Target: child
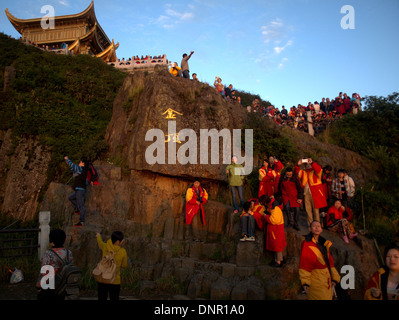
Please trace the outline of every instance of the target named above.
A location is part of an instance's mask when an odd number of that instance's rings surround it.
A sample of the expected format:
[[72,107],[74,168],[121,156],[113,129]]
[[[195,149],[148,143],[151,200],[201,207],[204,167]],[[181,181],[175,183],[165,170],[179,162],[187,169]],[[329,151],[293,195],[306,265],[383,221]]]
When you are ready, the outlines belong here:
[[255,234],[255,219],[253,215],[253,213],[251,209],[251,202],[245,202],[243,206],[243,212],[241,216],[242,238],[239,240],[243,242],[246,241],[255,241],[254,232]]
[[112,284],[108,284],[98,283],[98,300],[107,300],[109,294],[111,300],[119,300],[120,288],[121,279],[120,278],[120,268],[127,268],[127,254],[125,249],[120,247],[124,242],[124,237],[123,233],[119,231],[112,232],[111,238],[105,243],[103,242],[100,234],[98,233],[96,234],[97,242],[99,247],[102,251],[103,258],[107,253],[111,251],[116,252],[114,257],[117,267],[117,274],[115,279]]

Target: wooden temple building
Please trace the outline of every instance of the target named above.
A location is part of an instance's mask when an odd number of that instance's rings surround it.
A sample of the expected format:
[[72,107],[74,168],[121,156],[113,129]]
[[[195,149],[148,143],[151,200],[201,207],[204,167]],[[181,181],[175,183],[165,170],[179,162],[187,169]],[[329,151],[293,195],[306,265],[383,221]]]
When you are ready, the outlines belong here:
[[19,19],[15,17],[6,9],[5,11],[9,20],[14,27],[21,35],[23,41],[33,43],[41,47],[56,48],[65,48],[74,54],[89,54],[101,58],[106,62],[113,62],[117,61],[116,51],[119,47],[119,43],[115,44],[114,40],[110,41],[108,37],[98,22],[95,14],[94,5],[94,1],[92,1],[88,8],[80,13],[71,15],[57,16],[54,17],[54,28],[42,28],[42,18],[26,19]]

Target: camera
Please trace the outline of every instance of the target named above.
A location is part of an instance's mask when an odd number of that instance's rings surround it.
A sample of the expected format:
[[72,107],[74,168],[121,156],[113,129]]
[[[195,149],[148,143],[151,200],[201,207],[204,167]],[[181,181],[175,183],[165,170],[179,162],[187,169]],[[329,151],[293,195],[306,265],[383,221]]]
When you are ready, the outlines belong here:
[[203,199],[202,196],[198,196],[197,201],[201,203],[203,203]]

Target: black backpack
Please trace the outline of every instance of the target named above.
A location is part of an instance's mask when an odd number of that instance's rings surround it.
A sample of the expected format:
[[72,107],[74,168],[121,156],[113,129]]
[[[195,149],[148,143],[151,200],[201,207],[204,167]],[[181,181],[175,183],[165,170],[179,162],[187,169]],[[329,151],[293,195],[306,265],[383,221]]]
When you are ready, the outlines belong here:
[[62,263],[61,267],[55,274],[55,289],[54,294],[57,296],[62,296],[79,295],[79,284],[82,277],[82,272],[74,263],[69,261],[69,250],[67,250],[67,256],[65,261],[53,250],[51,250],[55,255]]

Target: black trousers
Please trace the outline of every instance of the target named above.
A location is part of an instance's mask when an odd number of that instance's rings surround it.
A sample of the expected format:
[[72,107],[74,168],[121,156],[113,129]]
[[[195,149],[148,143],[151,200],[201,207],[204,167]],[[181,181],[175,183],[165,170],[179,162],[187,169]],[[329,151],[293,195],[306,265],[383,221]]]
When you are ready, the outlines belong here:
[[111,300],[116,301],[114,300],[119,300],[120,290],[120,285],[108,284],[98,283],[98,300],[103,301],[108,299],[108,295],[110,299]]

